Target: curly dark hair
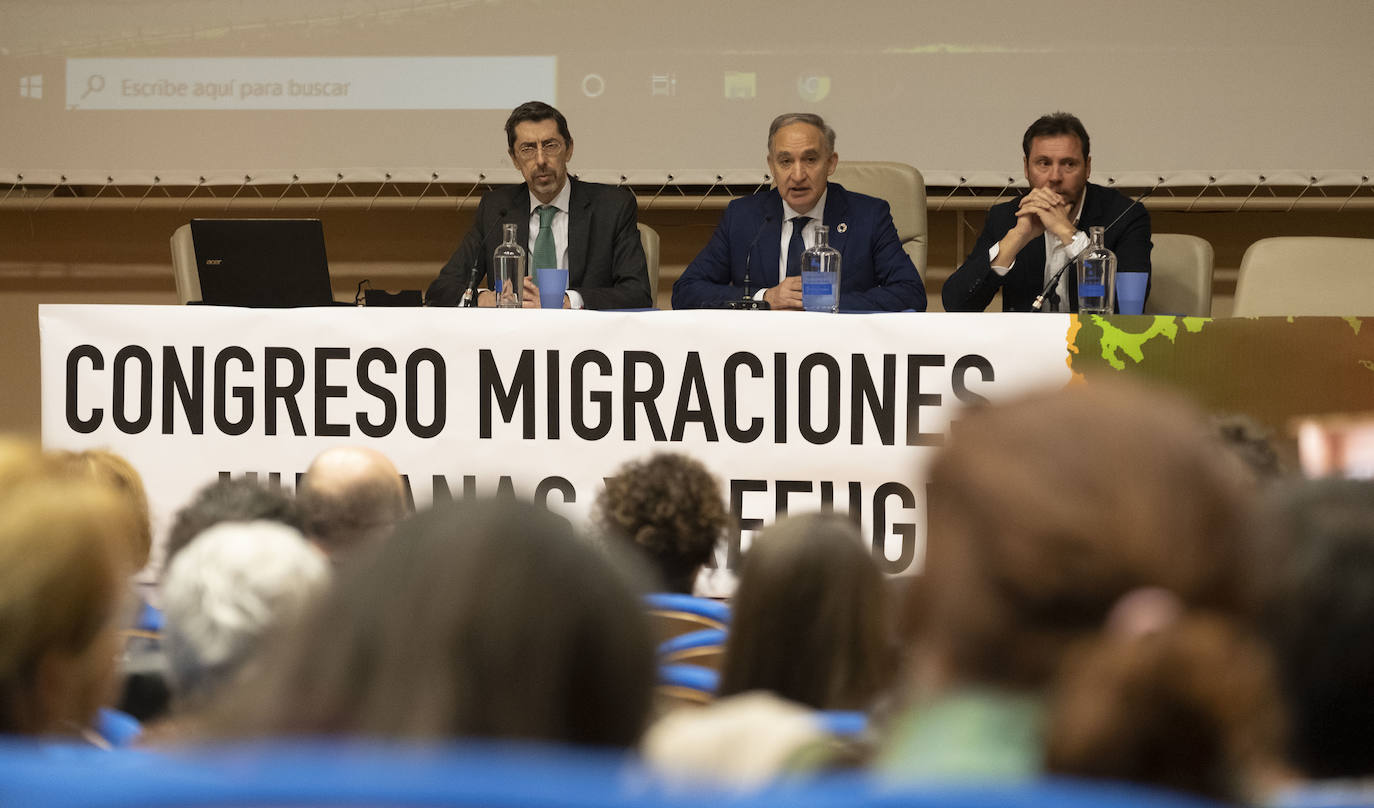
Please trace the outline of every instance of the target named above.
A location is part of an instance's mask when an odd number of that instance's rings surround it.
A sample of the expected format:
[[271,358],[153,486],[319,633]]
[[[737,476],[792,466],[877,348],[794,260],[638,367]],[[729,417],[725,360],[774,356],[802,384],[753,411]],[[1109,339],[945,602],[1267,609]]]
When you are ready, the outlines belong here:
[[593,519],[603,531],[628,540],[645,553],[660,574],[667,590],[690,594],[697,573],[710,557],[725,528],[728,516],[719,481],[698,461],[683,454],[657,453],[646,459],[627,462],[610,478],[595,504]]

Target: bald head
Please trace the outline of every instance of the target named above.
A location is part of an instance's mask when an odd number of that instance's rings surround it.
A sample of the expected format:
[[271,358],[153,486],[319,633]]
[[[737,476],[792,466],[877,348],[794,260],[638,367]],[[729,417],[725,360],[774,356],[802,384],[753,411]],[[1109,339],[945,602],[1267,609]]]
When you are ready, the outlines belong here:
[[297,494],[298,503],[304,513],[307,534],[331,554],[346,551],[356,546],[388,535],[396,522],[406,514],[407,502],[404,485],[394,464],[380,452],[365,447],[340,447],[324,451],[314,459],[301,482]]

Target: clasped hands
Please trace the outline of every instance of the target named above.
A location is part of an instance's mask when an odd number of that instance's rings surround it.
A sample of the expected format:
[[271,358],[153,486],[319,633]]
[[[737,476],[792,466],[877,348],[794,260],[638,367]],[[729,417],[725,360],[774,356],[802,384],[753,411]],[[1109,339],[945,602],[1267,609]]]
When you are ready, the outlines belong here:
[[1070,203],[1056,192],[1046,187],[1034,188],[1022,198],[1016,213],[1017,221],[1014,229],[1022,238],[1024,243],[1040,236],[1048,230],[1066,244],[1073,239],[1077,229],[1071,218],[1072,214]]
[[[527,274],[523,279],[522,296],[522,308],[541,308],[541,303],[538,288]],[[498,296],[496,292],[484,289],[479,292],[477,306],[482,307],[495,307],[498,302]],[[566,309],[571,307],[570,301],[565,293],[562,307]]]

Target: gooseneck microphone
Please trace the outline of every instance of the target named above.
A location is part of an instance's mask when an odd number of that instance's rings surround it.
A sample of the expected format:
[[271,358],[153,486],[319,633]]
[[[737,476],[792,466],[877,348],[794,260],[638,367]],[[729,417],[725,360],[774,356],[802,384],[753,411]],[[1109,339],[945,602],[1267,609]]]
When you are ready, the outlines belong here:
[[765,229],[770,225],[774,218],[772,214],[768,214],[763,220],[747,247],[743,282],[744,290],[743,299],[727,301],[725,308],[735,310],[766,310],[771,307],[767,302],[753,299],[750,290],[751,283],[750,276],[750,270],[753,250]]
[[[467,287],[458,305],[459,308],[476,307],[477,303],[477,286],[485,276],[486,272],[478,273],[483,256],[480,248],[478,254],[474,259],[469,271],[470,279]],[[481,245],[481,249],[485,249],[496,228],[504,224],[504,219],[509,209],[500,209],[497,214],[496,220],[484,235]]]
[[[1062,266],[1050,279],[1042,291],[1033,302],[1031,308],[1032,312],[1039,312],[1042,308],[1046,298],[1057,285],[1064,272],[1075,262],[1071,259]],[[1129,212],[1142,201],[1153,193],[1157,185],[1145,191],[1133,200],[1131,204],[1126,208],[1104,228],[1104,233],[1117,223]]]

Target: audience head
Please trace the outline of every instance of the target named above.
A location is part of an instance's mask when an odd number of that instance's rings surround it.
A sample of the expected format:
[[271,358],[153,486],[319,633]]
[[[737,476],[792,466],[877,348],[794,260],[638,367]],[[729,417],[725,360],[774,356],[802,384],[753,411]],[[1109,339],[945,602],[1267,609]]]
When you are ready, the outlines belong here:
[[836,132],[818,115],[811,113],[787,113],[774,118],[769,130],[767,159],[776,187],[782,199],[794,212],[805,213],[816,205],[826,189],[829,177],[835,170],[838,160],[835,150]]
[[1240,623],[1212,614],[1195,613],[1167,620],[1144,631],[1107,631],[1099,640],[1071,654],[1061,674],[1050,711],[1047,745],[1047,769],[1054,774],[1117,780],[1185,792],[1239,805],[1250,801],[1254,775],[1272,762],[1283,718],[1275,703],[1270,658]]
[[269,632],[292,621],[329,582],[329,565],[323,553],[294,529],[273,521],[225,522],[204,531],[179,552],[166,571],[162,587],[162,605],[165,617],[164,634],[173,688],[182,704],[204,704],[223,684],[233,678],[257,654]]
[[1270,431],[1252,418],[1243,414],[1213,415],[1211,422],[1223,446],[1232,451],[1250,473],[1251,477],[1256,484],[1263,485],[1280,480],[1287,472],[1273,444]]
[[658,571],[668,591],[691,594],[698,571],[709,559],[725,529],[728,516],[719,482],[700,462],[683,454],[659,453],[646,459],[627,462],[608,480],[595,505],[594,520],[607,533],[629,539],[649,560]]
[[853,521],[835,514],[814,514],[785,518],[760,534],[746,554],[734,600],[719,692],[723,696],[763,689],[818,710],[865,710],[890,685],[895,666],[893,616],[888,603],[884,578]]
[[381,452],[361,447],[340,447],[324,451],[313,460],[297,489],[296,500],[302,515],[306,534],[330,554],[345,552],[388,536],[395,524],[406,515],[408,506],[404,484],[394,464]]
[[277,522],[299,530],[304,530],[303,519],[295,500],[278,487],[268,487],[248,477],[232,478],[221,477],[198,491],[187,505],[178,511],[168,535],[165,560],[169,565],[175,555],[201,533],[211,527],[222,522],[267,520]]
[[1261,630],[1273,650],[1280,690],[1290,725],[1285,751],[1289,764],[1311,779],[1368,778],[1374,773],[1374,611],[1374,482],[1332,479],[1290,483],[1263,512],[1260,529],[1261,549],[1255,557],[1259,580]]
[[1094,635],[1118,600],[1137,589],[1159,587],[1184,604],[1234,612],[1244,595],[1242,533],[1249,500],[1233,455],[1219,450],[1202,416],[1178,398],[1149,388],[1097,380],[1090,384],[1034,394],[1009,403],[970,410],[952,425],[950,442],[929,468],[928,531],[924,573],[909,602],[921,688],[968,682],[1037,692],[1049,683],[1065,651],[1074,641]]
[[131,559],[135,570],[140,569],[147,564],[151,552],[152,534],[148,501],[143,481],[137,470],[124,457],[103,448],[79,451],[56,451],[50,454],[55,467],[79,476],[84,475],[108,486],[126,498],[139,520],[139,530],[131,536]]
[[143,519],[122,493],[93,478],[74,477],[44,458],[5,451],[4,483],[0,488],[0,733],[29,735],[74,732],[86,727],[97,709],[114,696],[115,663],[125,604],[125,578],[133,572],[130,551]]
[[393,537],[342,569],[333,587],[278,646],[268,674],[245,688],[235,711],[252,731],[291,735],[336,734],[429,740],[459,737],[523,739],[625,747],[636,743],[649,713],[654,674],[652,641],[637,589],[614,562],[576,535],[566,520],[536,506],[507,500],[459,503],[420,514],[399,525]]

